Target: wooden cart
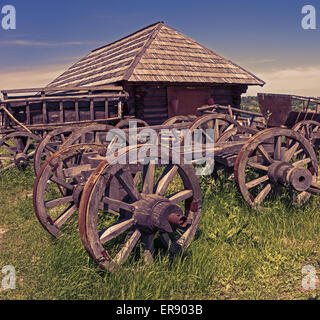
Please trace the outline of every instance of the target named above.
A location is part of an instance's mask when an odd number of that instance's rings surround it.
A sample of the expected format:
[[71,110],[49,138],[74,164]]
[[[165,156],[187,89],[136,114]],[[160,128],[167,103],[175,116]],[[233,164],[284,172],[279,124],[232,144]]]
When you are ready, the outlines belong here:
[[10,90],[2,91],[3,96],[3,100],[0,100],[0,133],[1,137],[0,142],[0,172],[16,165],[23,168],[30,159],[35,157],[37,145],[46,137],[46,139],[39,150],[36,167],[36,174],[40,166],[40,159],[42,156],[56,151],[58,146],[65,141],[68,136],[77,129],[90,126],[95,126],[105,124],[114,125],[120,121],[123,117],[123,105],[128,95],[123,91],[122,87],[112,86],[102,86],[100,87],[69,87],[41,88]]

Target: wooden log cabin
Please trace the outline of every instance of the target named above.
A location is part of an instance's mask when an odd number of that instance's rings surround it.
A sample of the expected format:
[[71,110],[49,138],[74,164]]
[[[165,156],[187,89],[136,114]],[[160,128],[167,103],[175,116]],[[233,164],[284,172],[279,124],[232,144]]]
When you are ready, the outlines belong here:
[[158,22],[121,39],[93,51],[72,66],[56,79],[48,85],[49,87],[64,86],[97,86],[109,84],[121,86],[129,93],[129,98],[124,108],[124,115],[136,116],[146,121],[151,125],[161,124],[167,119],[176,115],[197,114],[197,108],[207,104],[214,103],[239,107],[241,102],[241,95],[247,91],[249,85],[258,85],[263,86],[265,82],[232,62],[222,57],[162,22]]

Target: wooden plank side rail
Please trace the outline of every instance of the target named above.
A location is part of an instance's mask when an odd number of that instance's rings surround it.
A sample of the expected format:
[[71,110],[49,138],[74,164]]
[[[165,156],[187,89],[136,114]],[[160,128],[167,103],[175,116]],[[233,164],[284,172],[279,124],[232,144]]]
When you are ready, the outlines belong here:
[[214,105],[212,106],[204,106],[200,108],[196,109],[201,112],[210,111],[212,110],[213,111],[217,109],[228,111],[228,113],[231,111],[236,114],[243,114],[258,117],[263,117],[262,113],[254,112],[240,109],[231,107],[229,106]]
[[110,99],[117,100],[120,98],[125,98],[128,96],[125,94],[98,94],[96,95],[65,96],[55,96],[37,97],[21,98],[1,100],[1,103],[17,103],[21,102],[28,103],[26,102],[35,103],[45,101],[49,102],[60,101],[74,101],[75,99],[80,100],[84,100],[89,101],[92,99],[96,100],[99,99],[103,100],[106,98]]
[[82,86],[77,87],[73,86],[59,87],[34,88],[19,89],[15,89],[3,90],[0,92],[5,96],[9,95],[7,94],[27,93],[36,92],[36,93],[41,92],[45,93],[43,94],[55,92],[78,91],[76,92],[83,91],[87,92],[92,91],[123,91],[123,87],[119,86],[107,85],[103,86],[96,86],[80,87]]

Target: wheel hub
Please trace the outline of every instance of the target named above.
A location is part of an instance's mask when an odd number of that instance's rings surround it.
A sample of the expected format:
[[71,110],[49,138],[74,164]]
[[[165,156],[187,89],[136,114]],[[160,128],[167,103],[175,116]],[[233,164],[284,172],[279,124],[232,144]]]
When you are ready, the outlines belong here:
[[136,209],[134,215],[138,228],[143,231],[147,233],[153,233],[159,230],[165,232],[171,233],[178,227],[187,227],[191,222],[187,217],[183,215],[182,209],[177,205],[170,202],[167,198],[155,195],[145,195],[142,200],[139,200],[136,204]]
[[19,153],[15,155],[14,159],[14,163],[20,168],[24,167],[26,164],[28,160],[28,158],[26,154],[22,153]]
[[312,180],[312,174],[308,169],[299,167],[295,167],[290,164],[286,162],[276,161],[270,166],[268,171],[268,175],[271,181],[276,184],[277,183],[290,184],[295,190],[300,191],[305,191],[311,186]]

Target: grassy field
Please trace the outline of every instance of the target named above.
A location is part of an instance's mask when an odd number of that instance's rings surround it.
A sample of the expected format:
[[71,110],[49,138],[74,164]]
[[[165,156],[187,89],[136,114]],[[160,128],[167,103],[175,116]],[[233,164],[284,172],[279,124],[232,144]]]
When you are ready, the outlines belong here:
[[170,263],[167,256],[157,256],[154,265],[146,266],[140,261],[129,261],[115,273],[106,273],[97,268],[84,249],[78,234],[76,218],[62,237],[58,240],[52,239],[42,228],[34,215],[32,203],[32,190],[34,179],[32,169],[30,166],[25,172],[14,169],[0,175],[0,269],[6,265],[14,265],[17,273],[17,290],[0,290],[0,299],[318,299],[320,292],[320,286],[315,290],[304,291],[301,286],[303,276],[301,269],[306,265],[313,265],[320,273],[320,198],[313,198],[303,208],[296,208],[286,199],[280,199],[270,204],[270,209],[260,213],[250,209],[239,195],[234,182],[227,180],[222,174],[217,182],[203,177],[201,183],[204,199],[203,214],[196,237],[187,251],[176,258]]

